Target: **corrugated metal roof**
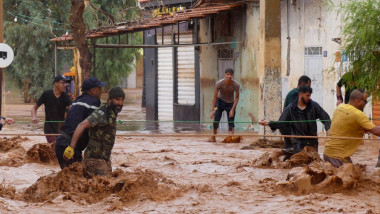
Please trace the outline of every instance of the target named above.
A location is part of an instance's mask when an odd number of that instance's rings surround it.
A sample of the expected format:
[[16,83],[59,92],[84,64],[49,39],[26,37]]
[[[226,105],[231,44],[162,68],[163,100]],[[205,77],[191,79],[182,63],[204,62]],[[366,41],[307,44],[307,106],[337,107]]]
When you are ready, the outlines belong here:
[[[203,7],[188,9],[181,11],[174,12],[174,15],[166,15],[140,21],[132,21],[119,24],[115,26],[105,28],[101,28],[93,31],[89,31],[86,33],[87,38],[98,38],[110,36],[124,33],[129,32],[135,32],[154,28],[177,23],[181,21],[188,21],[193,18],[202,18],[213,14],[217,14],[220,12],[229,10],[240,7],[244,5],[243,3],[233,3],[231,4],[227,4],[212,6]],[[65,35],[51,39],[50,41],[56,42],[63,41],[68,41],[75,40],[71,34],[66,35]]]

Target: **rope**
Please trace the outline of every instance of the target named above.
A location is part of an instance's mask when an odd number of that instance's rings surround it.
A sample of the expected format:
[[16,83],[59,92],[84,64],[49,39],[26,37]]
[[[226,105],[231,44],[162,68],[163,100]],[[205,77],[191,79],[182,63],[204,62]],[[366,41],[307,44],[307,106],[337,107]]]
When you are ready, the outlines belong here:
[[[121,125],[121,124],[126,123],[232,123],[251,124],[257,124],[261,121],[236,121],[232,122],[226,121],[180,121],[170,121],[150,120],[133,120],[135,121],[129,120],[118,120],[117,123]],[[314,122],[330,122],[333,120],[299,120],[297,121],[268,121],[271,123],[295,123]],[[39,122],[46,123],[62,123],[66,121],[41,121]],[[14,122],[21,123],[31,123],[31,121],[16,121]],[[380,120],[380,118],[369,118],[369,120]]]
[[[130,121],[118,120],[119,125],[120,124],[127,123],[166,123],[239,123],[248,124],[259,123],[259,121],[236,121],[232,122],[226,121],[188,121],[160,121],[156,120],[152,121]],[[299,121],[269,121],[272,123],[288,123],[307,122],[315,122],[319,121],[323,122],[328,121],[332,121],[330,120],[301,120]]]
[[[149,120],[131,121],[129,120],[118,120],[117,123],[121,125],[121,124],[126,123],[235,123],[250,124],[259,123],[259,121],[236,121],[232,122],[226,121],[182,121],[169,121]],[[330,120],[301,120],[299,121],[269,121],[272,123],[288,123],[307,122],[316,122],[320,121],[323,122],[328,121],[332,121]],[[66,121],[64,121],[39,121],[42,123],[62,123]],[[32,122],[30,121],[14,121],[17,123],[26,123],[28,124]]]
[[[283,137],[296,138],[301,139],[299,138],[306,139],[304,138],[311,139],[331,139],[352,140],[363,140],[376,141],[380,141],[380,139],[366,138],[345,137],[331,136],[309,136],[287,135],[281,135],[257,134],[253,134],[244,133],[240,134],[237,134],[233,136],[252,137]],[[132,133],[130,134],[118,134],[115,136],[120,137],[172,137],[187,138],[192,137],[190,138],[203,137],[208,137],[213,134],[202,134],[198,133],[194,134],[195,133],[189,134],[148,134]],[[60,136],[60,134],[47,134],[25,133],[0,133],[0,136]],[[219,134],[216,136],[230,136],[230,134]]]

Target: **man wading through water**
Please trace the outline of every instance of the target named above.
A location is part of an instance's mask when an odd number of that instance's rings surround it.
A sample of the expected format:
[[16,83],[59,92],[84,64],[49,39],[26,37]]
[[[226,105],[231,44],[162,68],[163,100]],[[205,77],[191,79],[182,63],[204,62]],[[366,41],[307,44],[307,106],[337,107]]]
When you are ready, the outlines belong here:
[[87,177],[91,177],[97,175],[106,175],[112,172],[111,162],[110,160],[111,152],[115,142],[116,130],[116,122],[117,116],[121,111],[123,106],[123,102],[125,98],[125,94],[121,87],[114,87],[109,92],[109,99],[104,103],[82,122],[77,127],[73,135],[70,146],[68,146],[64,152],[64,158],[69,159],[73,158],[75,148],[80,137],[85,130],[89,127],[89,141],[84,153],[84,175]]
[[[368,119],[363,110],[368,101],[368,96],[366,92],[359,89],[354,89],[350,95],[348,104],[342,104],[338,106],[333,115],[330,136],[335,137],[345,137],[362,138],[364,133],[369,132],[378,136],[380,136],[380,127],[376,126]],[[363,140],[361,139],[343,139],[331,138],[326,141],[323,156],[324,160],[331,163],[335,167],[339,167],[346,163],[352,163],[351,157],[356,151]],[[376,167],[380,167],[380,150],[379,153],[379,158]]]
[[[293,101],[290,105],[287,106],[281,115],[279,121],[296,121],[294,122],[274,122],[276,121],[268,122],[263,120],[258,123],[264,126],[270,125],[269,126],[273,131],[280,128],[287,126],[291,128],[291,134],[301,136],[317,136],[317,124],[316,119],[320,119],[325,126],[327,132],[330,128],[331,123],[329,116],[318,103],[311,100],[312,87],[305,86],[301,86],[299,89],[298,99]],[[312,147],[318,152],[318,139],[312,138],[298,138],[294,137],[296,138],[291,138],[293,146],[294,154],[298,153],[306,146]]]
[[[297,87],[288,92],[284,102],[284,106],[283,110],[285,110],[287,106],[289,106],[294,100],[298,100],[298,96],[299,88],[302,86],[309,86],[310,88],[311,83],[311,79],[307,76],[303,75],[298,79],[298,83]],[[293,151],[293,145],[291,139],[292,138],[284,138],[284,149],[282,149],[283,152],[291,154]],[[289,126],[285,126],[281,128],[279,128],[281,135],[291,135],[291,127]]]
[[68,113],[67,117],[63,125],[61,132],[61,136],[58,137],[55,147],[55,151],[58,161],[60,165],[61,169],[70,165],[75,162],[82,162],[82,152],[87,146],[89,139],[88,133],[88,129],[85,130],[79,139],[77,145],[75,149],[73,158],[69,160],[65,160],[63,157],[63,154],[66,148],[70,145],[73,134],[79,123],[80,123],[93,113],[93,111],[99,107],[101,103],[100,99],[102,91],[100,87],[105,87],[107,84],[104,82],[100,82],[96,77],[90,77],[83,82],[82,87],[83,92],[74,102]]

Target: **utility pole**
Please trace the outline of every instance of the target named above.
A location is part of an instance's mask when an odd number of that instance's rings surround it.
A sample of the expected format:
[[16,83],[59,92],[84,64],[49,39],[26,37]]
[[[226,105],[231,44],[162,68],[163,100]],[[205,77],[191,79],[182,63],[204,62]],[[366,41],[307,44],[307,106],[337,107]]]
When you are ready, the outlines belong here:
[[[5,89],[5,70],[4,68],[0,68],[0,97],[1,95],[0,102],[0,115],[3,116],[4,116],[4,110],[5,99],[4,95]],[[3,0],[0,0],[0,43],[4,43],[4,29],[3,22],[4,24],[3,17]]]

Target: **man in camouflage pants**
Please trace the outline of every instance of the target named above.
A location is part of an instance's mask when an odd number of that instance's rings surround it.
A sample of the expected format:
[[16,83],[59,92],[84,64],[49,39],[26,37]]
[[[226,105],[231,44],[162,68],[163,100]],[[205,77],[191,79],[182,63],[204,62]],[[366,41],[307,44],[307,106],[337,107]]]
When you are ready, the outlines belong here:
[[114,145],[116,132],[116,121],[118,113],[120,112],[123,106],[123,102],[125,98],[125,94],[121,87],[114,87],[109,92],[109,99],[104,103],[82,122],[77,127],[73,135],[70,146],[65,149],[64,156],[65,159],[71,159],[74,154],[74,149],[76,146],[79,138],[85,129],[89,128],[89,141],[86,149],[84,153],[84,175],[87,177],[91,177],[97,175],[106,175],[112,172],[112,170],[110,158],[112,149]]

